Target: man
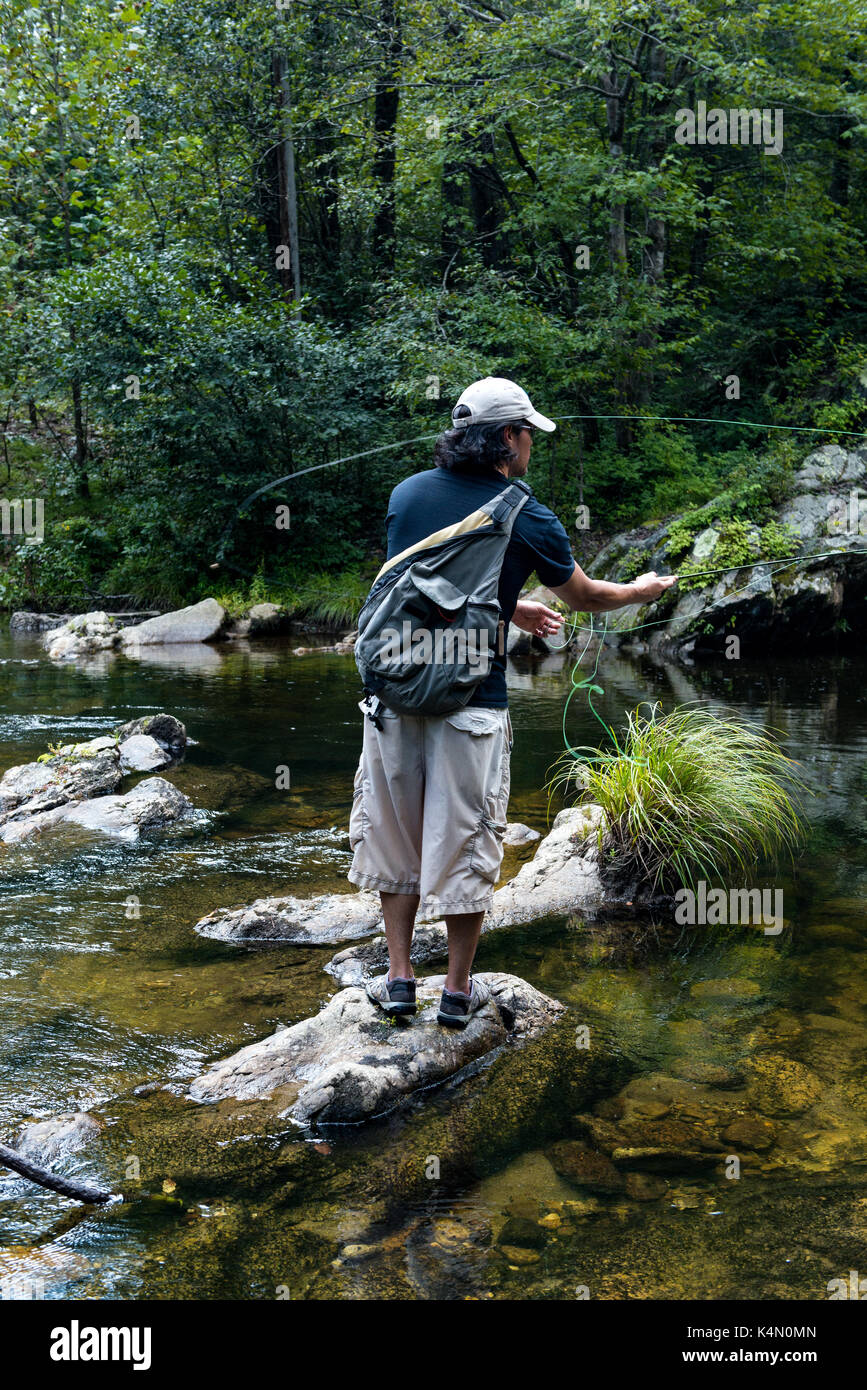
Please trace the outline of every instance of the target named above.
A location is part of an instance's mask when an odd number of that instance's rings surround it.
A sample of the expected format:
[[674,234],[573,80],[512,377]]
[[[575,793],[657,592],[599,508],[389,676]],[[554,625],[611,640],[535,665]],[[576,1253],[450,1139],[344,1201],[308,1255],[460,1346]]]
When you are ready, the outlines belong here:
[[[470,974],[482,926],[500,872],[509,790],[509,756],[512,744],[503,649],[496,652],[490,671],[463,709],[442,716],[408,715],[380,708],[377,720],[365,719],[363,749],[356,777],[349,836],[354,855],[349,877],[357,886],[380,891],[389,955],[389,971],[369,983],[367,993],[389,1015],[416,1013],[416,986],[410,956],[415,917],[421,902],[426,916],[445,916],[450,961],[437,1019],[446,1026],[464,1027],[490,997],[486,986]],[[391,494],[387,519],[388,560],[432,534],[459,522],[527,472],[534,429],[552,432],[556,424],[535,410],[526,392],[508,379],[487,377],[466,388],[452,413],[452,426],[436,442],[434,468],[406,479]],[[519,600],[519,593],[533,572],[574,611],[601,612],[657,599],[676,579],[647,574],[626,585],[588,579],[575,562],[565,530],[554,514],[531,495],[517,515],[500,574],[498,598],[502,619],[538,635],[550,635],[562,625],[562,617],[543,604]]]

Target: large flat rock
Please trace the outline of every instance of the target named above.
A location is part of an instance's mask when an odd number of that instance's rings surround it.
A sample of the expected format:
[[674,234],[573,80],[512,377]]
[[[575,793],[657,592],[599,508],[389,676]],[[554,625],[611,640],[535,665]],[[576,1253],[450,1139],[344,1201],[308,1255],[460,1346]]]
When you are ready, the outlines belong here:
[[[195,925],[200,934],[228,941],[277,940],[306,945],[326,945],[376,936],[374,941],[336,956],[330,968],[341,984],[357,984],[369,970],[386,962],[385,937],[378,935],[382,922],[378,893],[321,894],[304,900],[293,896],[260,899],[249,905],[215,910]],[[602,814],[600,808],[590,805],[567,809],[558,815],[550,833],[541,840],[535,855],[512,880],[494,893],[492,908],[486,918],[484,931],[600,904],[605,898],[596,851],[596,832]],[[446,923],[418,921],[413,942],[413,959],[420,963],[441,956],[446,946]]]
[[360,892],[344,894],[326,894],[304,899],[292,896],[284,896],[260,899],[249,905],[217,909],[199,921],[194,929],[202,935],[226,941],[258,941],[277,940],[299,944],[320,945],[370,936],[382,926],[382,914],[378,893]]
[[119,641],[125,648],[168,643],[183,643],[208,641],[216,636],[226,619],[226,612],[214,598],[208,598],[198,603],[147,620],[140,624],[123,628],[119,633]]
[[444,1028],[435,1021],[444,975],[418,982],[419,1014],[404,1023],[390,1022],[360,987],[344,988],[315,1016],[284,1029],[216,1063],[189,1085],[189,1097],[200,1102],[272,1100],[284,1116],[300,1123],[356,1123],[383,1114],[409,1094],[454,1076],[470,1063],[490,1053],[511,1039],[535,1037],[557,1019],[564,1007],[513,975],[494,973],[477,976],[491,987],[492,997],[463,1031]]

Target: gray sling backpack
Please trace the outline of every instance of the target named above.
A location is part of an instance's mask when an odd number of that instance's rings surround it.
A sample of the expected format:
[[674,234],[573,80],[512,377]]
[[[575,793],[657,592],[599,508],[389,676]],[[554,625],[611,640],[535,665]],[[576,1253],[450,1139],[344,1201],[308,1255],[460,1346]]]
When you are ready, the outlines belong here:
[[383,565],[361,610],[354,653],[375,723],[376,699],[395,712],[422,715],[446,714],[464,706],[490,671],[493,659],[504,640],[498,600],[500,573],[516,516],[532,493],[527,485],[516,480],[461,521],[433,533]]

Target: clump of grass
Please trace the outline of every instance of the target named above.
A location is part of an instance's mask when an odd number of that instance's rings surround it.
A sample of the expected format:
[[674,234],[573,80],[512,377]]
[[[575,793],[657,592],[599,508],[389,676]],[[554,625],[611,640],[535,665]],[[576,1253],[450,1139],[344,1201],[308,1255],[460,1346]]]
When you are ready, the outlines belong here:
[[367,596],[371,583],[370,575],[355,569],[347,569],[337,574],[313,573],[301,583],[296,592],[294,611],[314,621],[336,627],[346,626],[355,622]]
[[561,755],[550,790],[579,791],[581,799],[601,805],[606,820],[599,837],[611,867],[639,867],[652,889],[667,891],[678,885],[695,888],[699,879],[715,884],[736,872],[745,884],[755,872],[757,860],[793,856],[806,830],[792,793],[806,789],[793,772],[794,765],[771,736],[754,729],[734,717],[720,717],[697,705],[684,705],[665,715],[659,705],[641,706],[629,714],[623,746],[615,752],[598,752],[586,761],[572,752]]
[[368,567],[349,568],[337,573],[315,572],[302,577],[291,575],[285,579],[266,581],[261,566],[246,585],[229,588],[214,588],[212,595],[233,616],[243,616],[254,603],[273,602],[283,607],[293,616],[338,629],[354,624],[370,589],[373,574]]

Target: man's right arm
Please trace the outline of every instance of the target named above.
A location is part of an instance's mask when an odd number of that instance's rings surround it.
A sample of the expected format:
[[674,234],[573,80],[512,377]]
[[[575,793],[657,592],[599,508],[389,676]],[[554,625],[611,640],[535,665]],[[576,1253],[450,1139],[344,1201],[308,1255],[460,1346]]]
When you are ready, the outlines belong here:
[[659,577],[654,571],[644,574],[627,584],[621,584],[590,579],[576,563],[571,577],[565,584],[551,588],[552,592],[565,602],[571,611],[596,612],[607,612],[633,604],[646,605],[658,599],[662,593],[677,581],[677,576]]

